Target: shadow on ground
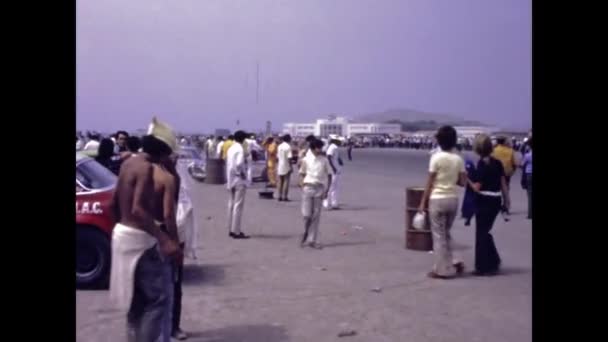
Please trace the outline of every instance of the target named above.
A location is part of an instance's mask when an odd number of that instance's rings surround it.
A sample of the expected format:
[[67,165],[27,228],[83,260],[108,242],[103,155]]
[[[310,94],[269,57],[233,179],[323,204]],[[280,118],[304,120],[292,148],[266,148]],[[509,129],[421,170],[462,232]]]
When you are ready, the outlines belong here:
[[241,326],[233,326],[219,329],[209,330],[202,332],[193,332],[188,340],[194,342],[281,342],[290,341],[284,327],[268,325],[243,325]]
[[503,268],[502,268],[497,276],[506,276],[513,275],[530,273],[532,269],[528,269],[513,267],[505,267]]
[[323,244],[324,249],[325,248],[342,247],[350,246],[363,245],[368,245],[377,243],[374,241],[357,241],[355,242],[339,242]]
[[282,240],[286,240],[298,237],[298,235],[288,234],[276,234],[272,235],[268,234],[257,234],[255,235],[251,235],[252,238],[257,239],[269,239]]
[[226,265],[220,265],[206,264],[204,265],[184,265],[183,276],[183,281],[182,281],[184,285],[223,285],[225,278],[225,271]]
[[365,206],[347,205],[342,205],[337,209],[334,210],[338,212],[341,211],[361,211],[375,209],[369,206]]

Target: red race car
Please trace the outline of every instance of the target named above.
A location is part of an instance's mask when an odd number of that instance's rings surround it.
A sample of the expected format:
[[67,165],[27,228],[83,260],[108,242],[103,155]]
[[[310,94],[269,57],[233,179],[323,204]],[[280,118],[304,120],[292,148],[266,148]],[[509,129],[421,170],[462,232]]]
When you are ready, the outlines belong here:
[[77,151],[76,157],[76,287],[107,287],[109,280],[109,272],[111,264],[111,233],[115,223],[111,214],[110,203],[117,180],[117,176],[93,159]]

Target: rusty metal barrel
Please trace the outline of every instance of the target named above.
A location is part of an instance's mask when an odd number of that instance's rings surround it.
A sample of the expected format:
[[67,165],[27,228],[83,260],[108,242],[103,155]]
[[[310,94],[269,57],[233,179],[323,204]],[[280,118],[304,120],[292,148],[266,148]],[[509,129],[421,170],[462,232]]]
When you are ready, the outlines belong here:
[[430,226],[428,211],[427,212],[424,229],[418,230],[413,227],[413,219],[418,211],[424,192],[424,188],[420,187],[411,187],[406,189],[406,211],[405,215],[406,221],[406,241],[405,248],[420,251],[429,251],[433,249],[433,244]]
[[208,159],[206,162],[206,171],[205,184],[226,184],[226,170],[225,161],[221,159]]

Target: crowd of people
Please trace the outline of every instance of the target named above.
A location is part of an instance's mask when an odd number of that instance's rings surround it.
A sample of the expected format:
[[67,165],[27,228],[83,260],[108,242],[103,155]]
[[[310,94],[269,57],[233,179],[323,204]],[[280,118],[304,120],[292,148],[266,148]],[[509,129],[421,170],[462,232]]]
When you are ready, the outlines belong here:
[[[183,173],[178,172],[176,155],[179,145],[200,144],[207,158],[225,160],[228,211],[227,228],[229,237],[236,239],[250,239],[241,229],[246,193],[251,184],[251,163],[264,155],[268,188],[275,188],[278,202],[288,202],[290,180],[294,171],[298,173],[298,185],[301,189],[301,213],[303,220],[302,248],[323,249],[320,239],[320,221],[323,208],[327,210],[339,209],[338,185],[344,164],[339,147],[344,144],[335,137],[325,142],[312,135],[302,139],[295,139],[288,135],[268,137],[263,141],[243,131],[237,131],[225,138],[211,136],[205,139],[178,138],[168,125],[153,118],[147,135],[140,138],[121,131],[105,139],[95,133],[88,133],[87,140],[77,134],[77,150],[97,150],[96,160],[119,176],[111,207],[117,223],[112,235],[112,261],[110,281],[110,296],[127,314],[129,337],[135,341],[169,341],[171,337],[184,340],[189,336],[180,329],[183,259],[186,251],[185,210],[192,228],[192,205],[183,183]],[[445,279],[464,273],[464,263],[453,255],[450,231],[458,215],[459,203],[457,187],[466,187],[461,213],[467,226],[475,218],[476,231],[475,254],[475,275],[491,275],[499,272],[501,260],[490,232],[499,213],[509,214],[511,178],[517,168],[523,168],[521,186],[526,189],[528,196],[528,218],[532,219],[532,137],[527,138],[522,161],[518,160],[515,153],[519,146],[499,136],[495,147],[489,135],[478,135],[470,146],[479,156],[478,163],[462,156],[456,130],[448,125],[439,129],[431,145],[436,143],[438,148],[430,157],[429,174],[419,212],[430,216],[435,261],[429,277]],[[353,143],[347,140],[349,159]]]

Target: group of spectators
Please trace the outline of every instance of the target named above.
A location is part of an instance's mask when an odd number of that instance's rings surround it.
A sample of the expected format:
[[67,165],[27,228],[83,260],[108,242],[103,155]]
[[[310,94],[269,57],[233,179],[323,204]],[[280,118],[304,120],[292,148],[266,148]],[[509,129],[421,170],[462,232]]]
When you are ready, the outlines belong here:
[[136,136],[130,136],[128,132],[122,130],[108,137],[103,137],[98,133],[88,133],[85,140],[84,135],[76,133],[76,151],[85,151],[90,152],[97,161],[118,176],[122,162],[140,151],[141,145],[141,139]]
[[435,135],[440,148],[431,155],[428,179],[418,212],[430,216],[435,262],[429,277],[442,279],[449,278],[462,274],[464,270],[464,263],[453,255],[452,240],[450,232],[458,211],[458,186],[466,188],[461,215],[466,219],[465,225],[469,225],[471,218],[475,216],[475,269],[474,274],[482,276],[493,275],[499,272],[501,261],[493,237],[490,232],[499,213],[503,212],[507,221],[511,205],[510,196],[511,178],[519,166],[523,170],[521,185],[528,193],[528,219],[532,219],[532,137],[527,137],[523,160],[519,161],[516,155],[516,150],[509,146],[507,138],[498,136],[495,145],[489,136],[480,133],[473,142],[473,149],[479,157],[479,161],[475,164],[470,159],[464,160],[458,151],[456,130],[450,126],[443,126]]

